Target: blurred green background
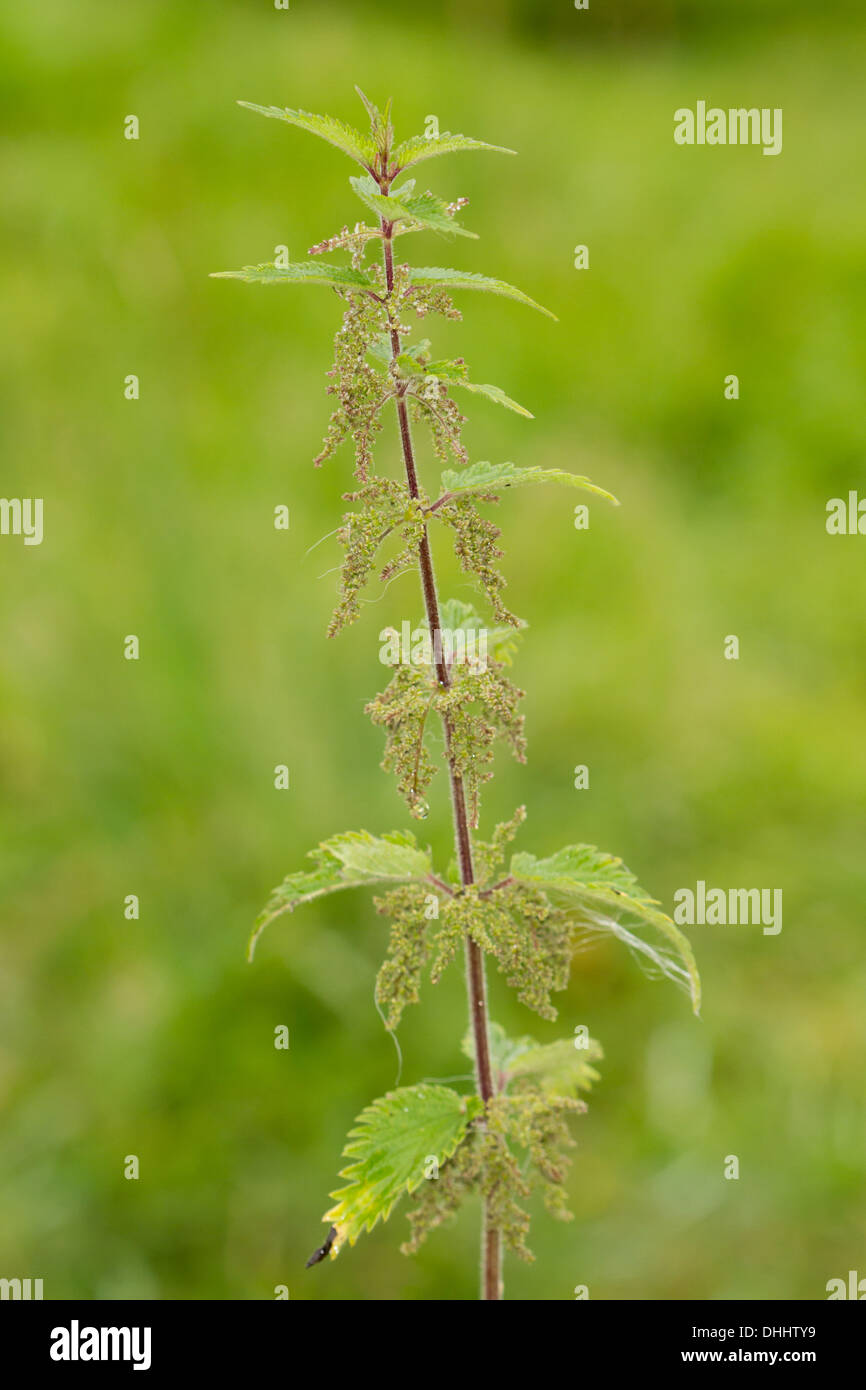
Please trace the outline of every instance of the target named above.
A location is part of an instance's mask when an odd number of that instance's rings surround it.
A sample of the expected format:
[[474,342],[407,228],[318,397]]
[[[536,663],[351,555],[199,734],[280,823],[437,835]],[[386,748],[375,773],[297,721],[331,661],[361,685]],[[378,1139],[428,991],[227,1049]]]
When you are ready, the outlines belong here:
[[[556,1025],[536,1020],[491,972],[492,1012],[510,1028],[550,1040],[585,1022],[606,1048],[603,1078],[579,1127],[570,1227],[534,1212],[535,1266],[507,1264],[510,1297],[567,1300],[578,1282],[602,1299],[824,1298],[827,1279],[866,1268],[863,907],[866,753],[863,736],[866,540],[826,535],[825,502],[864,484],[864,313],[862,21],[804,2],[545,4],[464,0],[413,5],[209,0],[46,0],[3,9],[3,495],[45,498],[45,543],[0,539],[2,847],[0,1276],[43,1277],[46,1298],[266,1298],[286,1283],[293,1299],[472,1299],[476,1284],[478,1211],[468,1209],[411,1261],[398,1254],[402,1212],[335,1263],[304,1272],[352,1117],[395,1081],[395,1053],[372,1004],[385,927],[361,893],[324,901],[274,925],[251,968],[243,960],[248,927],[271,888],[317,840],[342,829],[408,825],[362,705],[382,684],[377,631],[421,609],[412,577],[402,579],[335,643],[324,640],[339,554],[332,538],[351,468],[348,452],[312,471],[330,407],[323,391],[338,307],[329,292],[211,281],[206,273],[305,249],[358,215],[343,156],[300,132],[238,109],[234,99],[293,105],[361,123],[354,82],[379,101],[393,94],[398,132],[415,133],[433,112],[442,126],[517,148],[520,160],[471,154],[424,165],[421,186],[472,200],[463,220],[484,238],[443,246],[431,235],[402,243],[417,262],[481,270],[518,283],[561,315],[558,325],[506,301],[463,296],[464,324],[427,321],[437,344],[528,405],[534,422],[473,400],[470,456],[585,471],[623,499],[619,511],[593,505],[589,532],[573,529],[573,496],[543,489],[502,502],[510,601],[531,625],[515,673],[527,693],[529,766],[502,763],[484,804],[484,829],[528,803],[520,847],[539,853],[582,839],[619,853],[663,903],[688,884],[783,888],[784,929],[694,927],[706,998],[700,1022],[669,984],[649,981],[615,943],[581,952]],[[464,984],[456,967],[403,1023],[404,1082],[463,1072]],[[674,146],[673,110],[696,103],[784,108],[784,152]],[[451,845],[443,777],[422,831],[445,860]],[[437,538],[443,590],[470,598]],[[377,455],[383,470],[398,466],[390,427]],[[572,789],[574,764],[590,765],[590,791]],[[274,764],[290,765],[291,790],[273,790]],[[288,534],[271,525],[277,503],[292,508]],[[125,634],[140,636],[141,660],[122,659]],[[740,636],[740,661],[722,659],[726,634]],[[290,1052],[273,1049],[275,1025],[291,1028]],[[141,895],[141,920],[123,919],[128,893]],[[141,400],[124,400],[126,374],[140,375]],[[590,270],[573,269],[575,244],[590,246]],[[740,376],[741,400],[723,399],[726,374]],[[140,117],[139,142],[122,138],[128,113]],[[740,1181],[722,1178],[728,1154],[740,1157]],[[122,1177],[129,1153],[140,1156],[140,1181]]]

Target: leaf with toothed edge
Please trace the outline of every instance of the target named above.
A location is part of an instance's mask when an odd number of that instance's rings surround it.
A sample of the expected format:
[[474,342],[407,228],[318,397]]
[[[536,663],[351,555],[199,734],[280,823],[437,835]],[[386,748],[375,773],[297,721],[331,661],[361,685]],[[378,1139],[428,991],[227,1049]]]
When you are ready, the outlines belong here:
[[[510,1038],[500,1024],[491,1021],[489,1025],[489,1050],[492,1070],[502,1087],[521,1077],[533,1077],[542,1090],[552,1096],[577,1098],[579,1091],[588,1091],[600,1077],[591,1063],[602,1060],[603,1050],[596,1040],[587,1038],[584,1046],[576,1047],[574,1039],[564,1039],[541,1045],[531,1037]],[[463,1053],[474,1061],[475,1055],[474,1037],[471,1028],[466,1034],[461,1045]]]
[[291,263],[285,266],[278,266],[273,263],[265,263],[232,271],[212,272],[209,278],[229,278],[241,280],[248,283],[320,283],[341,288],[375,290],[374,282],[363,272],[347,266],[338,266],[316,261]]
[[430,853],[421,849],[409,832],[394,832],[378,837],[362,831],[341,833],[323,842],[306,856],[316,861],[315,867],[288,875],[274,891],[267,905],[257,920],[248,948],[248,959],[252,960],[258,939],[265,927],[280,914],[293,911],[296,906],[337,890],[377,883],[422,880],[433,871]]
[[414,196],[408,184],[397,194],[386,195],[381,193],[375,181],[368,176],[361,178],[351,177],[350,182],[357,195],[368,209],[377,217],[389,222],[415,224],[411,230],[432,230],[445,234],[460,235],[477,240],[477,234],[462,227],[448,212],[446,202],[430,193]]
[[455,152],[482,150],[516,155],[516,151],[459,134],[445,132],[435,137],[416,136],[406,140],[394,150],[392,158],[401,171],[427,159]]
[[531,412],[507,395],[502,389],[495,385],[475,383],[469,380],[466,366],[450,359],[422,365],[415,364],[415,373],[423,380],[433,377],[449,386],[454,385],[484,397],[529,419],[535,418]]
[[416,1190],[428,1176],[430,1158],[441,1164],[451,1157],[464,1137],[473,1118],[484,1108],[477,1096],[465,1097],[441,1085],[421,1084],[389,1092],[361,1111],[349,1136],[342,1155],[351,1161],[338,1175],[347,1180],[347,1185],[330,1194],[336,1201],[322,1219],[337,1229],[330,1253],[334,1259],[346,1239],[353,1246],[364,1230],[371,1231],[379,1220],[387,1220],[399,1198]]
[[550,318],[556,320],[557,316],[517,288],[504,281],[476,273],[438,267],[419,267],[409,266],[409,285],[437,285],[449,290],[455,289],[471,289],[507,297],[533,308]]
[[[510,871],[516,881],[541,890],[558,907],[574,912],[576,924],[590,932],[606,933],[617,937],[656,971],[688,989],[695,1014],[700,1012],[701,986],[694,954],[689,940],[639,885],[636,878],[618,857],[607,854],[590,845],[572,845],[543,860],[524,852],[513,855]],[[639,933],[651,927],[664,939],[664,945],[648,939]]]
[[284,121],[319,137],[342,151],[365,168],[374,164],[376,157],[376,147],[372,139],[334,117],[318,115],[300,110],[272,106],[268,107],[245,101],[238,101],[240,106],[268,117]]

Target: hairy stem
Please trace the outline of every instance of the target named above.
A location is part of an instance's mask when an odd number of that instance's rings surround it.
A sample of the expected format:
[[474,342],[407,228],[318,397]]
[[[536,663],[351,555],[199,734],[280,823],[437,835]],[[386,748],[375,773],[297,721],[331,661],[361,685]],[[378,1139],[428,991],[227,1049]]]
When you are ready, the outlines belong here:
[[[466,936],[465,943],[467,994],[474,1041],[476,1080],[480,1096],[486,1104],[494,1094],[489,1044],[485,969],[483,955],[477,944]],[[455,838],[461,882],[464,887],[474,884],[475,879],[464,782],[456,768],[451,749],[452,733],[449,719],[442,717],[449,775]],[[435,636],[440,630],[439,601],[428,534],[425,527],[418,549],[419,564],[426,617],[436,661],[436,677],[441,688],[447,690],[451,683],[442,641]],[[491,1224],[485,1202],[482,1236],[481,1299],[498,1301],[502,1296],[501,1261],[501,1232]],[[404,388],[397,393],[396,406],[406,478],[410,496],[416,500],[420,494]],[[393,224],[382,220],[382,234],[387,293],[392,295],[394,282],[393,249]],[[391,327],[392,358],[400,354],[400,337],[397,327]],[[388,193],[389,181],[383,177],[379,181],[383,192]]]

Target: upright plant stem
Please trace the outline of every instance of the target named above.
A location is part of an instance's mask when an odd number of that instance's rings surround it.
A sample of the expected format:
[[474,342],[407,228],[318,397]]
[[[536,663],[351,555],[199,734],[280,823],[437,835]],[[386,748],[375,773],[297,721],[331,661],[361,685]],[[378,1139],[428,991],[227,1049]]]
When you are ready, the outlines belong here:
[[[476,1080],[480,1096],[486,1104],[494,1094],[489,1043],[485,968],[483,954],[478,945],[467,936],[464,941],[468,1005],[474,1041]],[[461,882],[465,888],[475,883],[475,879],[464,783],[451,753],[452,733],[449,719],[442,717],[449,775],[455,838]],[[420,572],[427,622],[436,663],[437,682],[446,691],[451,682],[440,633],[439,601],[428,534],[425,527],[418,549]],[[501,1273],[501,1231],[491,1224],[487,1201],[484,1203],[481,1260],[481,1299],[498,1301],[503,1295]],[[411,498],[417,499],[420,494],[404,388],[399,389],[395,400],[407,484]],[[384,260],[387,290],[390,296],[394,283],[393,248],[393,224],[382,220]],[[391,328],[392,359],[400,354],[400,338],[397,329]]]

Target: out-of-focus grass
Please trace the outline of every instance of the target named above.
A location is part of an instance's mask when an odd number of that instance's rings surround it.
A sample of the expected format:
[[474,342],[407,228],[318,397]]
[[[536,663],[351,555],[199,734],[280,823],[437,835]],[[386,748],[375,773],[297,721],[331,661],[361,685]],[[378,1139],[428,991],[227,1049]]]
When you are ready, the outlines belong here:
[[[663,901],[690,883],[784,888],[784,931],[695,928],[705,985],[704,1019],[610,946],[579,954],[557,1025],[536,1023],[492,977],[493,1012],[509,1026],[553,1039],[586,1022],[606,1047],[603,1081],[579,1130],[570,1228],[536,1214],[534,1267],[508,1268],[514,1296],[567,1299],[578,1282],[602,1298],[822,1297],[826,1281],[863,1260],[863,794],[862,681],[866,592],[860,540],[826,537],[824,504],[863,480],[863,189],[854,174],[865,137],[855,30],[743,23],[709,44],[687,25],[627,42],[547,44],[529,20],[506,31],[506,8],[425,7],[393,24],[384,9],[330,6],[55,3],[3,14],[3,495],[45,497],[46,539],[39,548],[2,538],[2,953],[0,1274],[44,1277],[47,1297],[269,1297],[284,1282],[294,1298],[471,1298],[476,1270],[476,1213],[469,1211],[411,1263],[397,1254],[402,1215],[329,1267],[302,1272],[353,1115],[394,1081],[395,1056],[372,1005],[384,925],[360,895],[316,905],[272,928],[252,969],[242,958],[249,925],[269,889],[317,839],[344,828],[406,824],[361,707],[382,682],[377,631],[420,610],[412,579],[401,579],[335,644],[322,637],[334,590],[335,542],[307,549],[337,524],[349,458],[310,470],[329,409],[322,389],[336,307],[329,293],[209,282],[206,272],[269,258],[285,242],[294,256],[356,215],[340,154],[233,105],[236,97],[361,117],[351,85],[393,98],[405,133],[435,111],[442,125],[518,148],[520,160],[467,156],[422,167],[422,185],[471,198],[465,220],[484,240],[453,246],[412,238],[412,257],[503,275],[558,311],[558,326],[505,302],[466,297],[464,325],[434,325],[436,342],[528,404],[534,423],[473,401],[470,454],[587,471],[623,499],[619,512],[593,506],[590,531],[574,531],[568,494],[524,494],[501,505],[512,603],[531,623],[515,675],[528,692],[529,767],[504,765],[486,801],[485,826],[527,802],[526,849],[589,838],[621,854]],[[675,148],[671,113],[695,101],[784,107],[785,151]],[[464,1003],[457,969],[404,1023],[405,1081],[460,1072]],[[442,857],[450,852],[443,786],[423,829]],[[468,596],[439,542],[443,588]],[[273,791],[272,767],[290,764],[292,791]],[[572,790],[574,764],[590,764],[591,791]],[[279,502],[292,508],[288,536],[270,526]],[[575,243],[590,245],[590,272],[572,270]],[[721,659],[725,634],[739,634],[740,662]],[[141,639],[139,663],[121,659],[125,634]],[[140,1182],[123,1180],[124,1155],[140,1156]],[[723,378],[740,375],[740,402],[723,400]],[[141,400],[124,401],[123,378],[140,375]],[[292,1030],[288,1055],[271,1044],[278,1023]],[[141,920],[123,920],[128,893],[141,895]],[[121,138],[129,112],[142,121],[138,143]],[[727,1154],[739,1155],[740,1181],[722,1180]],[[396,462],[388,434],[379,461]]]

